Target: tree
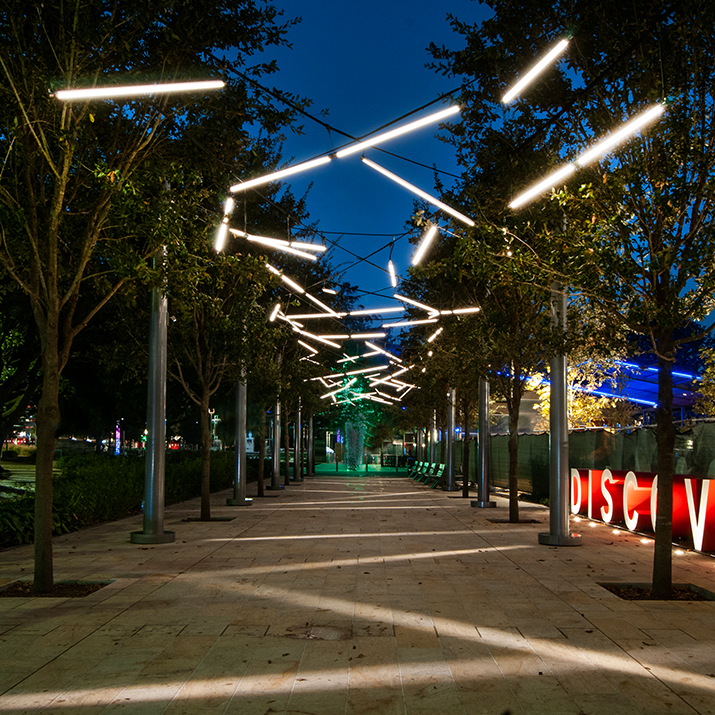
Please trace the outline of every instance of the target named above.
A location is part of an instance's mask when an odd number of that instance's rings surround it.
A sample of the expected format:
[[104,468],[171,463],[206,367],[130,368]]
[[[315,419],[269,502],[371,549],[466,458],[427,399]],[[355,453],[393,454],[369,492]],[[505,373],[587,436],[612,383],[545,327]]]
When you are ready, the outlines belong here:
[[290,119],[290,113],[278,111],[241,79],[232,79],[220,98],[177,96],[122,102],[60,104],[47,90],[56,86],[119,84],[130,80],[163,81],[220,75],[239,68],[256,76],[276,68],[268,64],[245,69],[248,59],[268,44],[281,44],[289,25],[277,23],[278,12],[272,5],[246,0],[220,0],[209,8],[192,0],[170,3],[130,0],[119,4],[105,0],[1,0],[0,5],[0,75],[0,139],[5,163],[0,186],[1,250],[6,269],[28,295],[40,336],[43,380],[37,416],[37,464],[35,534],[35,590],[43,593],[53,588],[52,541],[52,466],[55,432],[59,419],[58,393],[61,373],[71,356],[73,340],[159,246],[172,241],[159,219],[180,208],[167,202],[163,186],[172,174],[165,161],[176,144],[215,151],[216,161],[232,164],[236,176],[252,166],[253,156],[241,154],[254,122],[274,133]]
[[[467,46],[457,51],[431,48],[441,71],[463,77],[464,124],[451,135],[467,168],[456,192],[473,193],[468,180],[483,173],[484,157],[496,157],[498,168],[509,176],[514,189],[501,197],[503,204],[558,164],[592,146],[597,139],[657,100],[672,99],[659,126],[633,139],[607,157],[581,170],[554,201],[539,200],[518,215],[531,226],[525,241],[539,234],[555,236],[554,209],[563,211],[569,219],[561,241],[552,241],[548,254],[537,248],[539,265],[565,284],[583,292],[605,323],[622,326],[647,336],[659,367],[659,393],[656,413],[659,490],[653,577],[654,596],[669,597],[672,584],[672,487],[674,432],[672,414],[672,369],[680,342],[675,331],[689,320],[700,320],[710,312],[715,284],[713,213],[715,194],[715,118],[713,114],[715,6],[703,0],[670,3],[664,0],[643,4],[534,1],[516,4],[503,0],[491,1],[495,15],[478,27],[452,22]],[[513,109],[501,110],[499,102],[504,89],[567,30],[574,27],[571,47],[562,63],[550,70]],[[533,171],[535,158],[542,164],[538,172]]]

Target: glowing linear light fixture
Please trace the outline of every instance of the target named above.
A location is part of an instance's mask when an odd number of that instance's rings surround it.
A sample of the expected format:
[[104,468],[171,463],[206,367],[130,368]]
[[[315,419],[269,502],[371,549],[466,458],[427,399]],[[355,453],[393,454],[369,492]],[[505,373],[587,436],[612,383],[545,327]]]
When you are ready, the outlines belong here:
[[381,327],[386,328],[397,327],[401,327],[421,325],[437,322],[437,318],[428,318],[430,319],[416,320],[408,320],[390,323],[383,323]]
[[386,333],[382,332],[373,332],[371,333],[351,333],[350,336],[351,339],[355,340],[378,339],[386,337]]
[[633,134],[641,127],[659,118],[666,109],[661,103],[656,105],[637,116],[628,122],[615,132],[584,153],[576,159],[576,164],[582,167],[599,158],[614,146]]
[[337,363],[352,362],[368,357],[383,354],[384,351],[376,350],[371,351],[360,355],[351,357],[347,357],[337,360]]
[[316,354],[319,352],[315,348],[305,342],[298,339],[297,342],[302,346],[309,350],[312,354]]
[[350,380],[346,385],[334,391],[325,394],[320,397],[320,399],[324,399],[328,397],[332,397],[334,395],[344,391],[350,387],[358,379],[355,377]]
[[341,318],[347,316],[349,313],[337,313],[333,314],[329,313],[311,313],[307,314],[291,314],[286,317],[297,320],[311,319],[324,318],[332,318],[337,317]]
[[430,203],[461,221],[470,226],[476,225],[473,220],[440,201],[412,184],[365,157],[361,157],[363,162],[380,173],[394,181],[405,188],[411,191]]
[[64,101],[103,98],[126,97],[172,93],[177,92],[190,92],[224,88],[225,82],[218,80],[207,80],[203,81],[136,85],[122,86],[98,87],[79,89],[58,90],[54,95],[56,99]]
[[328,248],[321,244],[317,244],[306,242],[296,241],[292,241],[288,244],[292,247],[297,248],[304,250],[307,250],[319,252],[326,252]]
[[217,252],[222,251],[228,231],[228,219],[226,216],[223,221],[220,225],[217,234],[214,247]]
[[302,335],[311,339],[316,340],[323,343],[335,348],[340,349],[340,345],[325,338],[321,336],[303,330],[292,325],[294,331]]
[[235,200],[231,197],[227,197],[224,206],[224,216],[228,216],[232,214],[235,206]]
[[303,288],[286,276],[276,268],[270,264],[267,263],[265,264],[269,271],[280,277],[283,282],[297,292],[301,294],[305,294],[305,290]]
[[397,278],[395,270],[394,265],[391,259],[388,262],[388,272],[390,277],[392,288],[397,287]]
[[508,91],[502,96],[502,102],[507,103],[512,99],[525,87],[529,84],[550,64],[565,50],[568,45],[568,40],[562,40],[543,57],[531,70]]
[[439,335],[443,330],[442,326],[439,329],[428,338],[428,342],[433,342]]
[[229,190],[233,193],[246,190],[250,188],[281,179],[286,177],[327,163],[331,161],[331,157],[325,156],[295,165],[291,167],[281,170],[231,186]]
[[399,358],[393,355],[387,351],[372,343],[368,341],[366,341],[365,345],[383,354],[400,363],[404,362]]
[[274,322],[279,313],[281,308],[281,304],[280,303],[276,303],[270,315],[269,320],[270,322]]
[[516,208],[522,205],[532,198],[542,193],[555,187],[559,182],[572,174],[575,170],[575,166],[571,163],[560,168],[535,185],[528,189],[509,204],[510,208]]
[[401,307],[390,307],[386,308],[379,308],[367,309],[352,311],[347,315],[353,316],[364,315],[368,315],[382,313],[388,313],[403,312],[405,308]]
[[436,122],[460,112],[460,106],[453,106],[402,126],[375,136],[375,137],[348,146],[340,150],[336,153],[336,157],[341,158],[360,151],[366,148],[409,132],[431,123]]
[[438,228],[436,225],[432,225],[423,238],[416,252],[413,257],[412,265],[418,265],[424,256],[425,252],[432,242],[437,232]]
[[284,240],[266,237],[252,235],[235,229],[229,229],[234,235],[241,236],[251,242],[261,244],[305,258],[313,261],[317,261],[317,256],[294,248],[289,242]]
[[317,298],[306,292],[303,293],[306,297],[324,310],[331,316],[338,317],[338,313],[337,313],[331,308],[325,304]]
[[394,293],[393,297],[400,301],[405,302],[427,311],[429,313],[435,315],[439,314],[439,310],[426,305],[415,300],[399,294]]
[[338,293],[339,292],[335,290],[330,288],[323,287],[322,290],[322,292],[333,295],[337,295]]
[[480,307],[470,307],[466,308],[456,309],[450,312],[455,315],[474,313],[480,312]]

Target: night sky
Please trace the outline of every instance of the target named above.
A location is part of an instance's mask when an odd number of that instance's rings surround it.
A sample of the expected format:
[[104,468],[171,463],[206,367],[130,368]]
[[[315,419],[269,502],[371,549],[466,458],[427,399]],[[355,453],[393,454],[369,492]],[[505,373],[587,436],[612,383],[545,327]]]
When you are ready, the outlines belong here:
[[[462,21],[477,22],[484,18],[488,9],[470,0],[449,0],[448,4],[425,0],[371,0],[349,3],[321,0],[299,3],[284,1],[275,4],[285,9],[285,17],[300,15],[304,21],[288,34],[294,48],[266,53],[277,60],[281,71],[268,79],[272,85],[313,99],[312,113],[318,115],[324,108],[330,112],[324,121],[345,132],[359,137],[428,103],[459,85],[453,80],[424,67],[431,59],[426,49],[430,42],[455,48],[460,46],[460,37],[453,32],[446,18],[449,11]],[[405,224],[412,212],[414,195],[364,166],[358,153],[289,180],[295,194],[300,195],[312,184],[308,197],[308,210],[328,239],[334,240],[363,257],[390,243],[392,237],[405,233]],[[384,149],[409,159],[453,173],[457,173],[453,149],[435,138],[436,124],[384,144]],[[343,145],[346,140],[305,118],[303,136],[288,136],[283,155],[289,164],[304,161]],[[339,249],[332,250],[332,264],[344,272],[343,279],[370,291],[391,295],[388,273],[365,263],[350,267],[355,259]],[[434,194],[433,172],[371,148],[365,155],[428,192]],[[398,273],[406,274],[413,248],[405,237],[395,245],[392,257]],[[386,269],[390,249],[382,250],[369,260]],[[408,122],[448,106],[445,100],[404,121]],[[378,297],[365,296],[363,304],[367,307],[386,303]],[[442,177],[447,186],[452,181],[449,176]]]

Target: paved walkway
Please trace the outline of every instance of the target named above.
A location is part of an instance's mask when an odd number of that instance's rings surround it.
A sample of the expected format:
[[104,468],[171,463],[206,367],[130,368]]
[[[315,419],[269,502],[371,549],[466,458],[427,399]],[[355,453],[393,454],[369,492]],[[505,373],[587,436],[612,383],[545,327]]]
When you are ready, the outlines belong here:
[[[513,525],[495,522],[506,518],[506,502],[491,510],[478,510],[454,494],[429,490],[404,478],[340,474],[315,477],[247,507],[223,507],[227,493],[215,496],[215,516],[236,516],[233,521],[185,521],[199,511],[196,500],[166,509],[166,529],[176,530],[176,543],[158,546],[131,545],[128,533],[141,527],[140,516],[56,538],[56,575],[58,579],[114,579],[110,585],[84,599],[0,599],[0,713],[46,712],[89,714],[118,710],[129,713],[349,714],[378,713],[614,715],[715,713],[715,602],[627,602],[598,586],[599,581],[643,582],[649,579],[653,546],[632,534],[581,521],[584,546],[569,549],[538,546],[536,533],[549,530],[546,509],[525,505],[521,515],[542,523]],[[675,558],[676,580],[696,583],[715,592],[715,559],[688,552]],[[0,583],[31,576],[32,548],[20,547],[0,553]]]

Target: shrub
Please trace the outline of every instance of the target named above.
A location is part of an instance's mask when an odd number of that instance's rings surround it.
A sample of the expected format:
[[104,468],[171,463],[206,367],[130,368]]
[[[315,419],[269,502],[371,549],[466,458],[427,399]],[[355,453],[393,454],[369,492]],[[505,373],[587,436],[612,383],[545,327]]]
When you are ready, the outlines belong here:
[[[118,519],[140,511],[144,495],[145,460],[143,456],[122,456],[82,454],[63,458],[60,462],[62,474],[54,479],[53,500],[53,533],[58,534],[74,531],[84,526]],[[166,454],[165,483],[165,498],[167,505],[200,496],[201,459],[196,453],[179,452]],[[0,547],[31,542],[33,536],[34,496],[24,496],[0,501]],[[219,491],[229,488],[233,483],[234,455],[228,452],[212,453],[211,462],[211,491]],[[248,465],[248,480],[255,480],[255,465]]]

